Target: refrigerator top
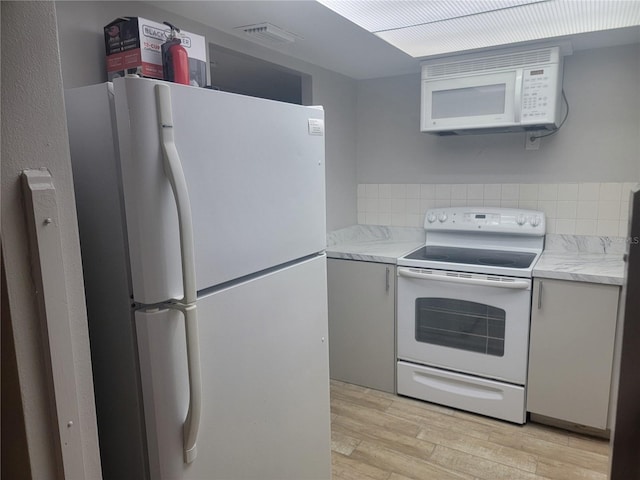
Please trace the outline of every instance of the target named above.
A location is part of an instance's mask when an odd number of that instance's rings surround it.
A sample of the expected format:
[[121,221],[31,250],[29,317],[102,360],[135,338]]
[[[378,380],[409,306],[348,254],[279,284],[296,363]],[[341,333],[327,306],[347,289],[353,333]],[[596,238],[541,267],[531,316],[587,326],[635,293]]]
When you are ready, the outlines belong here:
[[[121,78],[114,81],[114,110],[134,300],[145,305],[183,297],[178,217],[174,196],[164,168],[155,85],[169,85],[173,124],[172,133],[186,184],[193,221],[193,238],[197,290],[203,290],[322,251],[326,245],[325,210],[324,115],[322,108],[308,107],[141,78]],[[257,238],[261,248],[255,248]]]

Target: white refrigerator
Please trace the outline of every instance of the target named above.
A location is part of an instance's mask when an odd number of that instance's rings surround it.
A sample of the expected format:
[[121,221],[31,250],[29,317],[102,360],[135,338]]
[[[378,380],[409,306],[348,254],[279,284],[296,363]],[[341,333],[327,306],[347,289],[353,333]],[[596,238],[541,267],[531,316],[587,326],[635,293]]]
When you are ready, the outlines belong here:
[[329,480],[331,476],[325,237],[324,110],[129,76],[103,84],[67,90],[65,95],[86,291],[101,457],[105,479]]

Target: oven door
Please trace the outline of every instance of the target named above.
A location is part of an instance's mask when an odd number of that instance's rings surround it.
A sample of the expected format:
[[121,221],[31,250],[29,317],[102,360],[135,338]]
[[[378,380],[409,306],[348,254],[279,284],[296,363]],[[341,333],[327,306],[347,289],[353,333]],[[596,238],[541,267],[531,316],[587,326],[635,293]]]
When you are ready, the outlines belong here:
[[521,385],[525,385],[527,366],[531,294],[531,279],[451,272],[404,267],[398,267],[397,329],[398,359],[505,381]]

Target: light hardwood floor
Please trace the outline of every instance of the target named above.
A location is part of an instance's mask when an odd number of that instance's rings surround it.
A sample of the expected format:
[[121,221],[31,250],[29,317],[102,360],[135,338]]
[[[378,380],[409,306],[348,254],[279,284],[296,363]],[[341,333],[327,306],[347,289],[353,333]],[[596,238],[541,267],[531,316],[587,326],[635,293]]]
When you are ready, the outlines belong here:
[[603,480],[607,479],[609,447],[608,441],[589,437],[533,423],[520,426],[436,405],[336,381],[331,381],[332,455],[333,480],[447,480],[451,479],[488,480],[596,479]]

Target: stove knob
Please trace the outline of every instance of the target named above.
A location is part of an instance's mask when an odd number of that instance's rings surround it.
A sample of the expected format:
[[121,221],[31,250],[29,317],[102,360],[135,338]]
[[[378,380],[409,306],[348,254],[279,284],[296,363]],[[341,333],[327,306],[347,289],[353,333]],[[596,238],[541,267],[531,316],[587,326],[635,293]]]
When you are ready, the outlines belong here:
[[431,223],[435,222],[437,218],[435,213],[431,212],[427,214],[427,220],[430,224]]
[[443,212],[439,214],[437,218],[438,218],[439,222],[444,223],[448,218],[447,214],[444,212]]
[[530,219],[530,223],[533,227],[537,227],[541,222],[541,220],[539,216],[535,216]]
[[517,224],[520,225],[524,225],[526,222],[526,218],[523,214],[519,214],[516,219]]

